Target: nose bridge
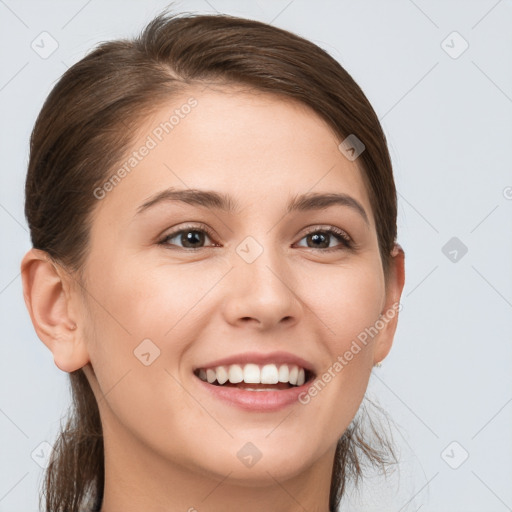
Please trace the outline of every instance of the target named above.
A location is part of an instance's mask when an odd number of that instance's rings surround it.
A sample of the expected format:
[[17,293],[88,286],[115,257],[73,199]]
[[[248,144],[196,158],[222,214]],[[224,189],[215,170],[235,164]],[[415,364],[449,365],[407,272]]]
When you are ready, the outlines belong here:
[[247,275],[247,278],[257,286],[266,285],[273,283],[275,279],[280,280],[273,274],[286,273],[286,266],[283,262],[283,255],[280,254],[281,248],[274,241],[272,235],[267,234],[258,236],[249,235],[239,243],[235,250],[237,258],[236,267],[240,267],[240,272],[242,276]]
[[289,316],[297,316],[297,301],[293,288],[292,277],[285,258],[281,252],[282,247],[274,241],[272,236],[267,233],[260,236],[249,235],[236,246],[233,264],[235,268],[233,274],[228,293],[231,305],[230,311],[238,318],[250,317],[258,320],[263,323],[273,322]]

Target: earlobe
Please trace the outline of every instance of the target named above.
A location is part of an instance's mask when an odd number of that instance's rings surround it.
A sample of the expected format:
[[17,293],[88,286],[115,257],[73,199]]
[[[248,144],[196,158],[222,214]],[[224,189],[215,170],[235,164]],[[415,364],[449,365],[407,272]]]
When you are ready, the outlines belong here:
[[73,298],[69,281],[70,277],[66,277],[65,272],[57,267],[46,252],[32,248],[25,255],[21,264],[21,271],[24,300],[36,332],[38,336],[53,354],[55,363],[62,371],[71,372],[84,366],[89,360],[85,342],[79,330],[73,317]]

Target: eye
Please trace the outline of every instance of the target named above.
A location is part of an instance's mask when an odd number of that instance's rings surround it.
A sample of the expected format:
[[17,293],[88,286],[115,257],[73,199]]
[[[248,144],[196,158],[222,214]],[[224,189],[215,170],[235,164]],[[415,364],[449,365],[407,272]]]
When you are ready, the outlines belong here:
[[203,244],[206,236],[206,238],[213,238],[213,235],[210,229],[203,225],[199,226],[187,226],[178,230],[168,234],[159,241],[158,244],[170,247],[177,244],[169,242],[176,239],[183,244],[183,248],[192,250],[197,249],[202,249],[201,244]]
[[[316,228],[309,231],[303,239],[311,239],[312,246],[308,244],[308,248],[319,249],[325,252],[337,251],[345,249],[352,249],[354,244],[352,240],[347,233],[337,228],[331,226],[331,227],[323,229]],[[342,247],[337,246],[329,247],[330,243],[333,237],[337,239],[341,242]]]
[[[315,228],[309,231],[302,239],[311,239],[312,246],[308,244],[307,248],[316,249],[326,252],[336,251],[354,248],[354,243],[347,233],[337,228],[331,226],[327,228]],[[182,244],[181,248],[192,250],[200,249],[204,248],[205,238],[213,240],[213,233],[206,225],[196,226],[192,225],[179,229],[164,236],[157,244],[172,248],[178,244],[171,242],[175,239]],[[338,246],[330,247],[330,241],[334,238],[341,242]],[[218,246],[218,244],[214,244],[211,246]]]

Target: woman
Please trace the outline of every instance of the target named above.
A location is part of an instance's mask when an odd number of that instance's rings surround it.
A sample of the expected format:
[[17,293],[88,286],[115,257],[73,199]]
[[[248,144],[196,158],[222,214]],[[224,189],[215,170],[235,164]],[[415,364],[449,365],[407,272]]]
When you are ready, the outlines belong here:
[[26,212],[33,247],[21,262],[24,298],[38,336],[52,352],[56,366],[70,374],[74,408],[55,446],[46,476],[44,493],[47,511],[164,511],[297,510],[334,511],[341,501],[349,477],[361,477],[363,456],[373,464],[386,464],[386,452],[368,443],[354,419],[364,397],[373,366],[386,357],[392,345],[404,281],[404,252],[396,242],[396,192],[385,136],[370,103],[348,73],[321,48],[291,33],[259,22],[227,16],[161,14],[135,40],[105,42],[65,73],[47,98],[33,130],[26,186]]

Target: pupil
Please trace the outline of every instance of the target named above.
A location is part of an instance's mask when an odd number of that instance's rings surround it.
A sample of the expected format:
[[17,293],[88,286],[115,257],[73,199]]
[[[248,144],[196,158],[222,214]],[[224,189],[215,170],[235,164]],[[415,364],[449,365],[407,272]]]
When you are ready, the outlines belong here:
[[197,243],[198,241],[201,242],[203,235],[204,237],[203,233],[196,231],[187,231],[186,234],[184,246],[188,246],[186,245],[192,243],[196,242]]
[[325,234],[316,233],[312,235],[313,240],[319,240],[321,236],[324,240],[324,244],[325,246],[325,241],[327,237],[326,238]]

